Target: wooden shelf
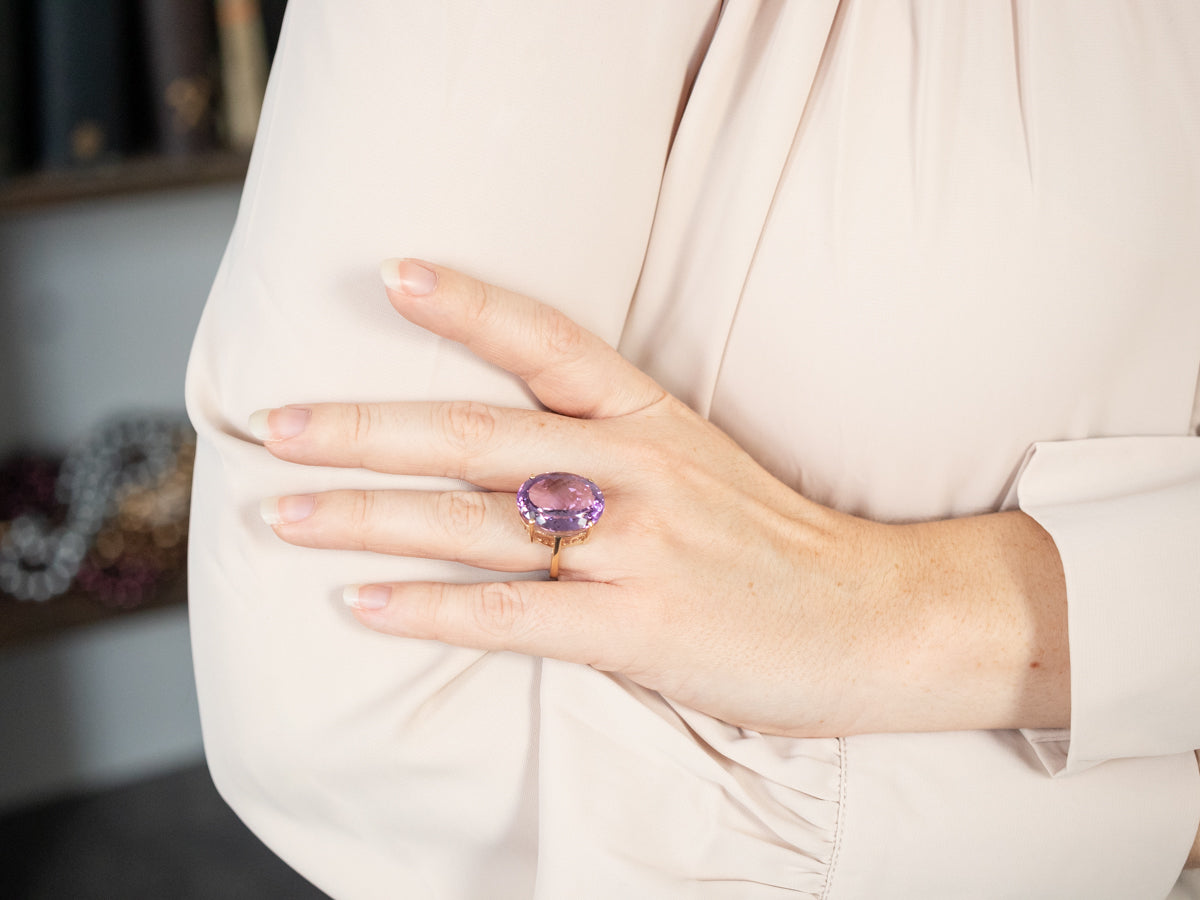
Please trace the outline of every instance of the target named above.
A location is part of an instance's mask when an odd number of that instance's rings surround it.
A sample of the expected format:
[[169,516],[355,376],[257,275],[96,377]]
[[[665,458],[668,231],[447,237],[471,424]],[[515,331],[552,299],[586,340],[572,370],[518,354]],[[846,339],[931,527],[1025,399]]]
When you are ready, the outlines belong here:
[[249,155],[242,152],[226,151],[187,157],[148,156],[83,169],[36,172],[14,177],[0,183],[0,212],[19,211],[92,199],[241,181],[246,173]]
[[135,614],[142,611],[186,602],[186,576],[181,574],[165,582],[150,601],[131,609],[110,608],[81,593],[71,593],[43,602],[24,602],[0,595],[0,651],[40,639],[61,634],[68,630],[94,623]]

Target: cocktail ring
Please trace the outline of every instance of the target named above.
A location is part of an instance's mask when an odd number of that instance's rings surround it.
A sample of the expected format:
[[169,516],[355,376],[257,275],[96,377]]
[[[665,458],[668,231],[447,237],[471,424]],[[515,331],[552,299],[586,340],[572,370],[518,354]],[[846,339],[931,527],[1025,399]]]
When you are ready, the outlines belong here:
[[553,548],[548,572],[551,580],[557,580],[562,547],[583,543],[588,538],[590,530],[600,519],[605,503],[603,493],[595,483],[584,477],[568,473],[554,472],[532,476],[523,483],[516,493],[517,509],[526,525],[531,540]]

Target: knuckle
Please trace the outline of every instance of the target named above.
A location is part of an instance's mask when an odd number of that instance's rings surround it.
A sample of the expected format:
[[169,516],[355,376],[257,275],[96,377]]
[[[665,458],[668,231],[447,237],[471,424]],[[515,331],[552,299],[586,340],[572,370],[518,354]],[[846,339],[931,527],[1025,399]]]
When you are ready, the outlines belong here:
[[658,606],[653,596],[625,594],[621,599],[613,600],[610,612],[616,625],[597,648],[596,658],[590,663],[595,667],[608,671],[617,671],[631,674],[652,672],[656,666],[661,664],[666,643],[659,639],[661,632],[656,628],[654,608]]
[[670,525],[665,516],[654,510],[643,510],[639,515],[622,524],[622,529],[629,539],[635,542],[644,550],[653,548],[658,549],[669,530]]
[[367,549],[371,542],[371,537],[375,528],[375,514],[377,502],[376,493],[368,491],[360,491],[355,494],[352,500],[349,512],[350,533],[353,541],[358,549]]
[[665,483],[669,484],[685,480],[685,474],[694,468],[694,455],[680,450],[687,445],[675,439],[675,435],[665,435],[650,441],[635,427],[622,434],[626,458],[636,460],[636,471],[656,484]]
[[490,440],[496,430],[496,416],[489,406],[477,401],[453,401],[446,404],[443,409],[442,429],[448,441],[456,448],[471,451]]
[[639,465],[643,471],[652,473],[659,477],[665,474],[679,471],[679,466],[687,464],[687,457],[681,459],[676,445],[655,441],[647,441],[641,440],[632,448],[637,455]]
[[358,403],[352,405],[351,410],[353,436],[355,443],[362,443],[367,441],[378,424],[379,416],[378,407],[374,404]]
[[525,598],[516,584],[501,582],[480,585],[477,590],[476,602],[473,606],[476,626],[484,633],[492,637],[501,638],[511,636],[525,615]]
[[483,530],[486,523],[487,511],[483,495],[479,492],[463,491],[451,491],[440,494],[435,505],[435,514],[442,529],[461,539],[472,537]]
[[463,321],[467,327],[472,328],[479,326],[487,320],[495,298],[495,288],[485,282],[472,280],[462,307]]
[[545,306],[539,308],[535,322],[538,332],[546,349],[555,357],[571,359],[580,355],[584,351],[585,339],[583,330],[568,317],[553,307]]

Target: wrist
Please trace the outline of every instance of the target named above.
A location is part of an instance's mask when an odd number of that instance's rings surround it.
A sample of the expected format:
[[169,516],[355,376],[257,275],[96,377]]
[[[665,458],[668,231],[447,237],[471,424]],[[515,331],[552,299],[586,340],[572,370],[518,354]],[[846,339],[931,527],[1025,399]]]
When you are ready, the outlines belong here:
[[909,532],[902,526],[884,524],[824,509],[825,516],[815,530],[816,541],[808,546],[809,556],[828,580],[824,587],[830,603],[830,633],[825,643],[830,655],[820,669],[833,681],[828,687],[839,694],[837,727],[832,731],[822,730],[822,735],[939,730],[927,725],[927,682],[920,663],[930,639],[931,614],[917,590],[911,589],[912,564],[916,551]]
[[873,658],[864,662],[872,671],[870,679],[882,692],[876,705],[884,708],[870,714],[880,731],[926,731],[1065,726],[1069,724],[1069,661],[1067,649],[1065,589],[1056,547],[1037,523],[1018,512],[908,525],[885,526],[873,536],[876,573],[863,606],[881,635],[873,644]]

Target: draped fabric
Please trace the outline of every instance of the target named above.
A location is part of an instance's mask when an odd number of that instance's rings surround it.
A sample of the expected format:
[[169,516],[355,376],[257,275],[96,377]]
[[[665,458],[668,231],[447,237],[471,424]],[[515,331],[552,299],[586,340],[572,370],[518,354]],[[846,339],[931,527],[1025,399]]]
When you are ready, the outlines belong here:
[[[207,753],[217,786],[247,823],[288,862],[336,898],[990,898],[1163,898],[1173,885],[1200,818],[1200,654],[1200,438],[1196,437],[1200,315],[1200,8],[1193,4],[733,0],[704,3],[409,2],[292,0],[239,216],[196,339],[188,376],[188,406],[199,433],[190,561],[193,640]],[[385,256],[424,257],[558,305],[723,428],[779,478],[815,501],[885,522],[945,518],[1021,506],[1048,529],[1063,556],[1069,599],[1073,710],[1069,732],[975,732],[799,741],[745,732],[588,667],[391,638],[363,630],[340,605],[343,584],[379,580],[478,580],[489,574],[449,563],[297,548],[278,541],[256,516],[262,496],[339,488],[446,488],[452,481],[292,466],[272,459],[245,430],[252,410],[294,402],[469,398],[514,407],[534,402],[518,381],[400,319],[387,304],[375,272]]]

